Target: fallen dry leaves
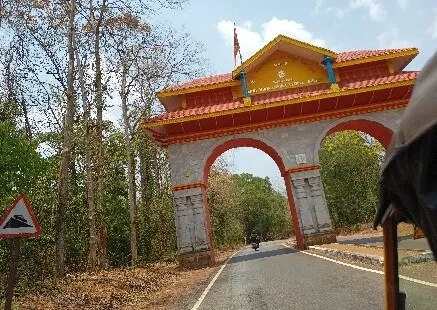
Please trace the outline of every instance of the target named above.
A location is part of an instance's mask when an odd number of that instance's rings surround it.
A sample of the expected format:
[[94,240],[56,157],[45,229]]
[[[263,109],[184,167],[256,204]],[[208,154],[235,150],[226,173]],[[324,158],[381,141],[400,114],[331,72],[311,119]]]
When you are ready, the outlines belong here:
[[133,309],[145,310],[154,309],[164,310],[171,309],[179,297],[207,280],[218,266],[222,264],[235,250],[230,250],[217,253],[216,258],[217,266],[195,270],[181,270],[176,263],[157,263],[138,268],[130,268],[105,270],[95,274],[77,274],[67,276],[57,288],[42,289],[37,293],[30,294],[22,297],[16,304],[16,309],[37,310],[55,310],[59,309],[72,310],[87,309],[103,310],[118,309],[122,310]]

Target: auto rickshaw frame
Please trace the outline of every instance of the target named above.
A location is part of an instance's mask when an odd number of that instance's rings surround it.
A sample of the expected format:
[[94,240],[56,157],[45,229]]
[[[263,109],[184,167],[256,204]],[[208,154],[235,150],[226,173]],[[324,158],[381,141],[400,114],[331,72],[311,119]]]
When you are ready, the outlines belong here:
[[384,258],[384,276],[385,298],[385,310],[404,310],[405,308],[406,294],[400,291],[399,282],[399,278],[398,249],[397,226],[400,220],[393,205],[390,205],[382,219],[381,224],[383,228]]

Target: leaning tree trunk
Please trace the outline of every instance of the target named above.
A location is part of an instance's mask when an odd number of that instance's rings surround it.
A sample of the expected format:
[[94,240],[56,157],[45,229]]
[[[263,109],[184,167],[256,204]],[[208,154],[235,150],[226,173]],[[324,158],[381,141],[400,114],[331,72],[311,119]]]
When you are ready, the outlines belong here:
[[65,276],[65,242],[66,220],[66,214],[69,205],[68,188],[69,169],[71,158],[72,141],[73,131],[73,126],[75,110],[74,85],[74,46],[73,42],[74,34],[75,4],[75,0],[69,0],[69,7],[68,40],[68,62],[67,85],[67,93],[66,91],[67,103],[66,112],[64,122],[63,134],[64,134],[59,176],[58,189],[58,202],[55,227],[56,233],[55,237],[56,251],[55,263],[57,277],[61,278]]
[[122,77],[120,94],[122,103],[122,113],[124,125],[124,136],[127,161],[128,187],[128,196],[130,211],[131,244],[132,266],[136,266],[137,262],[137,217],[135,195],[135,179],[133,165],[133,159],[131,142],[130,135],[127,102],[127,94],[126,87],[127,73],[127,69],[123,63],[122,65]]

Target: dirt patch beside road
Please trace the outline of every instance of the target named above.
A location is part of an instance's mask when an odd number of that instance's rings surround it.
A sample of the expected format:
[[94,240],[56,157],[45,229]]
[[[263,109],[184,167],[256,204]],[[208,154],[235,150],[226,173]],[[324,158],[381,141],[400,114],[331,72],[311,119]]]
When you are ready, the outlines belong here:
[[[379,226],[376,231],[372,228],[373,224],[367,223],[369,224],[360,224],[355,227],[351,228],[337,229],[336,232],[338,236],[346,236],[350,237],[355,236],[359,237],[374,236],[383,236],[382,227]],[[398,236],[404,236],[413,235],[413,225],[406,223],[398,223]]]
[[102,271],[93,275],[89,274],[71,275],[61,282],[57,288],[49,287],[43,288],[36,293],[23,296],[14,305],[16,309],[37,310],[54,310],[60,309],[67,310],[90,309],[97,310],[121,309],[125,310],[129,309],[146,310],[152,309],[163,310],[173,309],[180,297],[190,293],[193,289],[197,289],[205,283],[220,265],[224,263],[237,249],[225,251],[219,251],[216,255],[216,266],[195,270],[181,270],[176,263],[157,263],[138,268],[113,269]]

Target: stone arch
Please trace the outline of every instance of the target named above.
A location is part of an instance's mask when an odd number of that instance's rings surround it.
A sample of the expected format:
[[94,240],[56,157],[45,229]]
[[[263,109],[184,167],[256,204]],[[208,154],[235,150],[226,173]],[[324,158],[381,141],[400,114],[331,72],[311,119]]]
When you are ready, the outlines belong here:
[[344,119],[340,119],[326,127],[318,137],[315,143],[314,148],[314,153],[313,157],[315,163],[319,163],[319,151],[323,142],[324,138],[334,133],[347,130],[351,130],[360,131],[368,134],[379,141],[386,150],[390,143],[394,131],[377,121],[372,119],[368,119],[361,117],[352,117]]
[[218,157],[227,151],[235,148],[242,147],[249,147],[257,149],[264,152],[272,158],[277,165],[279,169],[282,177],[285,173],[285,166],[284,162],[282,158],[274,148],[268,144],[258,139],[250,138],[236,138],[225,141],[217,146],[209,153],[204,161],[203,168],[203,176],[202,178],[203,184],[207,185],[207,181],[210,170],[213,164]]
[[[298,213],[296,208],[292,191],[292,186],[289,174],[284,163],[283,157],[280,156],[275,148],[264,142],[254,138],[233,138],[225,141],[214,148],[208,155],[204,161],[202,183],[207,188],[209,172],[216,159],[225,152],[231,149],[241,147],[250,147],[262,151],[271,157],[278,167],[280,171],[281,175],[284,179],[291,216],[293,223],[293,227],[299,249],[303,247],[303,238],[298,216]],[[207,221],[209,226],[208,231],[210,239],[210,245],[212,248],[212,234],[210,226],[210,220],[208,217]],[[205,192],[204,199],[204,208],[208,211],[208,203]],[[209,217],[209,211],[207,216]]]
[[[283,176],[286,169],[290,164],[289,158],[285,152],[266,138],[259,135],[250,135],[246,135],[230,136],[223,139],[217,139],[215,143],[205,153],[201,162],[203,168],[208,166],[209,163],[210,167],[218,157],[225,152],[231,149],[241,147],[252,147],[264,152],[274,160]],[[209,172],[205,174],[205,169],[203,169],[201,179],[203,183],[206,180]]]

